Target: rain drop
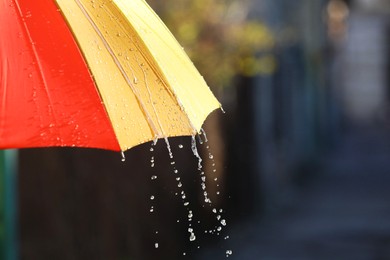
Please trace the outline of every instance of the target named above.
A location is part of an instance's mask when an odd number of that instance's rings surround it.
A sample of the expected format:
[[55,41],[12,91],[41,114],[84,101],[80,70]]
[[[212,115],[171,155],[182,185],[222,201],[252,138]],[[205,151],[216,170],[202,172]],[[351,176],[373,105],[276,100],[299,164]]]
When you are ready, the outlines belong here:
[[158,178],[156,177],[158,176],[154,175],[152,177],[151,175],[151,180],[154,180]]
[[[204,137],[206,144],[208,141],[207,135],[204,129],[202,128],[201,127],[200,132]],[[207,146],[207,150],[209,147],[210,146]]]
[[199,171],[202,167],[202,160],[199,154],[197,149],[195,136],[192,136],[192,140],[191,147],[192,151],[196,158],[197,156],[198,160],[198,169]]
[[164,139],[166,143],[170,158],[173,159],[173,155],[169,141],[167,137],[164,138]]
[[121,158],[122,156],[121,161],[124,162],[126,161],[126,159],[125,155],[123,151],[121,151]]
[[150,198],[150,200],[154,200],[156,198],[152,195]]
[[226,250],[226,257],[228,257],[232,255],[233,254],[232,250]]
[[156,249],[160,246],[159,245],[158,243],[155,243],[155,247]]

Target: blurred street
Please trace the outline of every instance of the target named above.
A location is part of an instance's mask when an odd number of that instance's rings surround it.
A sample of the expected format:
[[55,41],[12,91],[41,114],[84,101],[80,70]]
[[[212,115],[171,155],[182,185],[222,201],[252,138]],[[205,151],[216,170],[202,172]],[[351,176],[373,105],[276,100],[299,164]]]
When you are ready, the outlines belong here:
[[[322,157],[317,168],[307,174],[296,183],[294,195],[290,198],[290,203],[279,211],[251,221],[246,224],[237,226],[230,232],[232,237],[230,243],[234,253],[231,259],[249,260],[256,259],[344,259],[369,260],[390,259],[390,191],[389,187],[390,179],[389,171],[390,167],[390,135],[386,132],[365,129],[348,133],[335,149]],[[220,248],[212,253],[216,256],[205,255],[200,259],[222,259]]]
[[[279,187],[278,191],[283,194],[274,209],[259,213],[246,222],[242,221],[236,224],[230,232],[232,238],[228,243],[234,252],[230,259],[251,260],[310,260],[314,259],[335,260],[353,259],[358,260],[390,260],[390,135],[386,108],[388,100],[388,85],[386,76],[387,52],[388,46],[386,42],[388,21],[386,16],[375,16],[368,12],[357,11],[351,14],[347,40],[340,46],[334,63],[333,86],[341,93],[344,106],[343,129],[328,150],[324,149],[307,168],[299,169],[294,173],[290,168],[290,174],[295,176],[289,185]],[[224,259],[223,251],[219,248],[203,253],[199,259]]]

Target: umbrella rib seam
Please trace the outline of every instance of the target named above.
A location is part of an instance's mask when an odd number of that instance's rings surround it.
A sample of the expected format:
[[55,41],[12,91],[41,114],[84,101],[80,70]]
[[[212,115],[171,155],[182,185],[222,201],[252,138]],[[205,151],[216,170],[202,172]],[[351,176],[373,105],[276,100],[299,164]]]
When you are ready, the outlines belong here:
[[97,34],[102,41],[107,50],[120,71],[126,82],[130,87],[130,88],[135,96],[142,111],[145,116],[149,126],[152,131],[156,137],[160,136],[161,135],[152,121],[150,115],[145,106],[144,106],[138,93],[132,84],[130,79],[128,77],[122,66],[116,57],[112,49],[108,43],[104,38],[101,32],[98,27],[94,22],[83,5],[79,0],[75,0],[75,1],[86,18],[90,23]]
[[[46,79],[46,78],[43,72],[43,67],[38,57],[39,57],[38,52],[36,48],[29,29],[27,25],[27,24],[23,18],[23,14],[20,7],[18,0],[15,0],[15,4],[20,17],[22,18],[23,23],[23,27],[31,45],[31,47],[33,54],[35,60],[38,66],[39,70],[39,74],[42,80],[42,82],[44,86],[45,93],[48,99],[50,107],[50,110],[53,116],[55,126],[58,126],[57,116],[53,107],[52,101],[50,93],[48,89],[48,85]],[[62,136],[61,131],[61,129],[57,127],[56,129],[57,129],[59,136],[60,137]],[[63,144],[62,138],[60,138],[59,138],[61,142],[61,147]]]
[[[149,54],[150,55],[146,55],[142,52],[140,52],[140,53],[144,59],[148,62],[148,64],[159,77],[161,80],[163,86],[168,93],[181,109],[184,113],[188,119],[188,125],[193,131],[193,135],[197,134],[197,130],[196,128],[191,121],[188,113],[185,108],[180,101],[177,95],[172,88],[169,88],[167,83],[168,81],[166,77],[164,72],[153,65],[153,64],[157,63],[152,54],[147,47],[147,45],[143,39],[137,35],[138,43],[138,44],[142,44],[146,47],[144,48]],[[127,24],[135,31],[136,31],[134,27],[133,27],[131,23]],[[119,7],[115,4],[119,11],[123,14]],[[150,61],[151,58],[154,61]],[[127,21],[126,18],[125,21]]]

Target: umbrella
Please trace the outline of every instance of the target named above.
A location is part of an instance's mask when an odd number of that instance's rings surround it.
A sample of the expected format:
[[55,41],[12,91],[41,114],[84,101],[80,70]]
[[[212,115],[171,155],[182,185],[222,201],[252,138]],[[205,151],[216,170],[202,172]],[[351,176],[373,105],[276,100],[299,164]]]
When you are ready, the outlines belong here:
[[101,148],[118,151],[124,151],[136,145],[158,138],[183,135],[194,135],[199,132],[204,121],[209,113],[220,106],[203,79],[174,37],[144,0],[0,0],[0,148],[10,148],[60,146]]

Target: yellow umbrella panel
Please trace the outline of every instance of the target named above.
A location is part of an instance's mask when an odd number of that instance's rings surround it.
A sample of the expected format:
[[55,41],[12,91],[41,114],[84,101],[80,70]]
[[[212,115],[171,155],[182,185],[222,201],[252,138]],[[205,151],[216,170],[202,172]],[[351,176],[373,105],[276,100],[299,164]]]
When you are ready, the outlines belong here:
[[118,140],[121,150],[125,150],[142,143],[157,138],[184,135],[193,135],[200,131],[201,126],[209,113],[220,106],[218,102],[203,79],[181,47],[166,27],[144,0],[57,0],[56,2],[68,23],[90,70]]

